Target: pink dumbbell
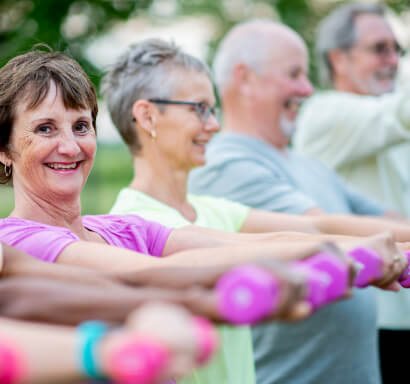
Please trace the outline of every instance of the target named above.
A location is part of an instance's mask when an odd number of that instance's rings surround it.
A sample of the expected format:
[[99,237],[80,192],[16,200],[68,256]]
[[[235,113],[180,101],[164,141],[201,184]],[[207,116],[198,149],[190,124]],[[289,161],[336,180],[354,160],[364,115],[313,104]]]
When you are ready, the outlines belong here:
[[331,302],[344,296],[349,288],[349,267],[344,260],[328,252],[321,252],[297,263],[302,263],[303,265],[307,265],[318,271],[327,273],[330,278],[329,286],[326,291],[327,295],[325,302]]
[[199,365],[203,365],[207,363],[211,358],[214,354],[219,344],[218,340],[218,336],[212,324],[204,318],[198,317],[194,317],[194,323],[196,334],[197,346],[197,350],[196,361]]
[[[372,281],[380,279],[383,275],[383,263],[381,258],[376,251],[366,247],[358,247],[348,252],[348,255],[358,263],[361,265],[360,271],[356,277],[354,285],[358,287],[365,287],[369,285]],[[402,287],[410,288],[410,267],[409,265],[401,275],[398,280]],[[410,252],[407,252],[406,255],[410,264]]]
[[163,345],[148,339],[143,340],[139,339],[133,340],[114,351],[109,362],[109,370],[111,378],[116,382],[120,384],[132,384],[139,383],[150,384],[156,382],[160,374],[168,363],[170,357],[169,352]]
[[383,275],[383,264],[382,260],[375,250],[365,247],[356,247],[348,252],[348,256],[352,258],[360,268],[354,282],[355,287],[365,287],[369,285],[372,281],[380,279]]
[[271,274],[259,267],[252,265],[248,265],[235,268],[220,278],[217,284],[216,288],[219,300],[219,312],[224,319],[234,324],[252,324],[276,310],[279,304],[280,289],[278,281]]
[[401,286],[405,288],[410,288],[410,251],[406,252],[405,253],[405,254],[408,260],[408,265],[401,275],[398,280]]
[[314,309],[318,309],[323,306],[327,304],[328,300],[328,291],[331,284],[332,278],[328,273],[319,271],[312,268],[310,266],[299,263],[292,266],[293,270],[303,273],[306,279],[306,292],[305,296],[306,300],[311,304]]
[[20,382],[24,375],[25,370],[23,364],[22,358],[16,349],[9,344],[8,343],[0,342],[0,384],[12,384]]
[[[117,383],[122,384],[150,384],[156,382],[170,360],[170,353],[163,345],[150,339],[143,339],[139,338],[134,340],[130,340],[127,344],[123,345],[113,352],[109,361],[109,370],[111,378]],[[196,316],[193,321],[197,345],[197,349],[196,362],[200,365],[205,364],[213,355],[218,345],[218,336],[211,323],[207,320]],[[175,381],[169,381],[167,384],[173,383]]]
[[[219,280],[216,288],[218,293],[219,301],[219,312],[224,319],[235,324],[252,324],[257,322],[269,315],[274,314],[279,305],[280,297],[280,287],[279,283],[272,274],[257,266],[251,265],[237,267],[225,275]],[[327,291],[332,280],[327,273],[320,272],[313,269],[306,265],[296,264],[291,267],[306,276],[306,300],[316,309],[324,305],[327,301],[328,296]]]

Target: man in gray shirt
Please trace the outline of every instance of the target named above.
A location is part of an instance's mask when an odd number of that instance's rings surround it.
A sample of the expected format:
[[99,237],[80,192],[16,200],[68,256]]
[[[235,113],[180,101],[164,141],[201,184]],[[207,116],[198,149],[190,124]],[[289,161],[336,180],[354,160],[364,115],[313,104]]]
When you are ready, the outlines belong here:
[[[249,205],[255,208],[302,214],[343,213],[354,213],[370,215],[383,215],[385,209],[348,187],[333,173],[317,162],[298,155],[288,149],[289,140],[295,125],[295,120],[301,100],[311,94],[312,88],[307,77],[307,52],[304,42],[296,33],[285,26],[265,20],[256,20],[241,24],[230,31],[221,44],[214,62],[215,78],[221,98],[224,114],[224,132],[216,136],[207,151],[207,165],[193,173],[189,186],[192,192],[226,197]],[[306,321],[293,325],[270,324],[253,329],[256,369],[258,384],[286,383],[299,384],[313,383],[318,384],[376,384],[380,382],[377,348],[376,311],[373,292],[369,289],[354,292],[353,298],[325,308]]]

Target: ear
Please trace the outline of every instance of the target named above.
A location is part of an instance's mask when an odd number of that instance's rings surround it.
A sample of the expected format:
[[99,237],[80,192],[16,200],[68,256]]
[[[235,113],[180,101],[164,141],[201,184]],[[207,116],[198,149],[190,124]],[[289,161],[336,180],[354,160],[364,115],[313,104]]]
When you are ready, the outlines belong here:
[[249,67],[242,63],[240,63],[234,67],[233,72],[233,81],[235,85],[236,90],[237,89],[246,95],[248,95],[251,90],[251,86],[253,82],[255,74],[254,73]]
[[328,53],[328,55],[329,61],[334,74],[334,75],[338,75],[343,73],[346,71],[346,67],[348,62],[348,54],[349,53],[344,50],[333,50]]
[[137,125],[151,137],[155,135],[155,131],[156,111],[151,103],[146,100],[139,100],[134,103],[132,110],[132,114],[136,121]]

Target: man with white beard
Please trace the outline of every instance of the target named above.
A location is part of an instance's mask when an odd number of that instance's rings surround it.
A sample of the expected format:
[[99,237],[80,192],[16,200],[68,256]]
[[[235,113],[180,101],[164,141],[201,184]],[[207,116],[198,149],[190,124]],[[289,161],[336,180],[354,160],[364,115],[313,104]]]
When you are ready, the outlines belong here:
[[[316,93],[304,106],[298,119],[298,130],[295,136],[295,150],[320,160],[340,174],[343,178],[365,193],[375,198],[404,215],[410,218],[410,84],[402,84],[402,89],[395,90],[395,80],[400,56],[402,51],[386,19],[384,6],[376,4],[352,3],[335,8],[320,24],[316,39],[316,49],[319,73],[323,86],[332,89]],[[384,383],[395,382],[396,371],[407,355],[406,346],[410,341],[410,293],[403,290],[395,296],[382,291],[377,293],[381,366]],[[391,345],[402,346],[403,350],[392,354]]]
[[[244,203],[254,208],[300,214],[353,213],[368,215],[382,215],[386,212],[381,206],[344,185],[337,175],[317,162],[293,152],[288,147],[301,101],[312,93],[312,87],[307,77],[308,65],[307,49],[301,37],[286,26],[267,20],[255,20],[240,24],[232,29],[224,39],[217,52],[214,63],[215,80],[221,99],[224,114],[223,131],[214,138],[207,149],[207,165],[193,172],[190,181],[190,192],[224,197]],[[313,383],[318,384],[379,384],[380,380],[377,349],[376,308],[373,293],[370,289],[356,291],[352,299],[337,303],[319,311],[308,320],[294,325],[270,324],[252,329],[257,380],[258,384],[288,383],[297,384]]]

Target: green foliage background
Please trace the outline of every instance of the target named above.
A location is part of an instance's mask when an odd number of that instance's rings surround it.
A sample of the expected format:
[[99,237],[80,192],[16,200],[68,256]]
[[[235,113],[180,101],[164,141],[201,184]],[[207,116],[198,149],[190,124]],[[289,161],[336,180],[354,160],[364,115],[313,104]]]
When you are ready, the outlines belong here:
[[[35,44],[45,43],[55,50],[64,51],[79,61],[98,88],[102,74],[84,55],[84,48],[89,40],[105,32],[116,22],[137,16],[146,18],[160,25],[176,21],[181,16],[207,15],[213,18],[218,26],[218,35],[210,44],[209,63],[219,41],[229,28],[241,20],[255,16],[254,11],[258,5],[260,9],[269,9],[268,16],[273,15],[302,35],[311,51],[315,28],[319,20],[334,7],[346,2],[346,0],[191,0],[15,0],[0,0],[0,66],[16,55],[31,49]],[[82,197],[83,201],[84,213],[103,213],[108,211],[119,189],[130,181],[132,176],[130,157],[123,146],[103,146],[99,148],[96,162]],[[7,216],[12,209],[12,191],[6,187],[0,187],[0,217]],[[74,16],[81,16],[86,22],[80,32],[73,36],[66,32],[65,23]],[[410,0],[386,0],[382,2],[399,14],[410,9]],[[158,13],[159,6],[171,1],[173,10],[166,15]],[[314,83],[316,79],[314,61],[311,60],[311,76]],[[233,8],[241,11],[235,13],[228,11]],[[258,13],[259,17],[266,16]]]

